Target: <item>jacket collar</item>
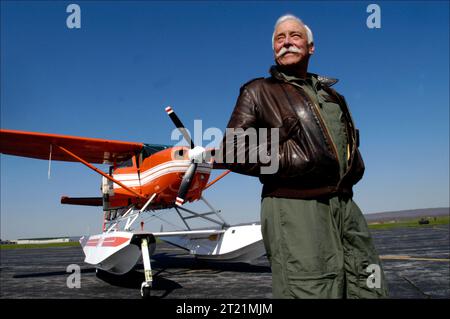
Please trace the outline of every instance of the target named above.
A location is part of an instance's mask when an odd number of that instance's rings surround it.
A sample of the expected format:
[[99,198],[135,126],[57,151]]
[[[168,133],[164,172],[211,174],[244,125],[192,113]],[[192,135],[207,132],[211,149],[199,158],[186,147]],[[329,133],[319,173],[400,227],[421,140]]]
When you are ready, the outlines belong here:
[[[318,81],[313,81],[316,82],[316,87],[319,83],[320,84],[330,87],[338,82],[340,80],[333,78],[324,76],[311,73],[307,72],[307,78],[310,77],[314,78]],[[269,72],[272,76],[273,77],[279,81],[285,82],[286,80],[282,73],[279,71],[276,65],[272,65],[269,71]]]

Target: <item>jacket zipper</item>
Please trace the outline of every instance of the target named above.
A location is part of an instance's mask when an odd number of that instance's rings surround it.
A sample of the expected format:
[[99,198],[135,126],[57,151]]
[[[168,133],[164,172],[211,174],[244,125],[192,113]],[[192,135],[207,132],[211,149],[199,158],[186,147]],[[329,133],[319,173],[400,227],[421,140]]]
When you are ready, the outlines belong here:
[[340,168],[340,162],[338,154],[337,148],[330,134],[327,126],[324,120],[323,119],[319,109],[318,110],[318,106],[313,102],[312,104],[313,104],[315,111],[315,112],[318,116],[319,120],[321,124],[324,128],[327,135],[327,137],[331,143],[332,148],[337,161]]
[[317,105],[308,95],[302,88],[299,88],[303,91],[301,92],[310,104],[314,105],[313,106],[314,111],[318,118],[321,126],[326,134],[326,139],[331,143],[328,143],[332,146],[332,150],[337,161],[339,166],[339,171],[340,169],[340,162],[338,154],[337,148],[329,132],[329,130],[319,110]]

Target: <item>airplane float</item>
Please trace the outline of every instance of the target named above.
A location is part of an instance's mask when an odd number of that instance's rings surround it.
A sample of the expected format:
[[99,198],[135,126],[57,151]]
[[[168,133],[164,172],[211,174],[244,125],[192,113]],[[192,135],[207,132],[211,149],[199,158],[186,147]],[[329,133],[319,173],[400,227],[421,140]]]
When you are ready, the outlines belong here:
[[[170,106],[165,110],[190,147],[138,143],[60,135],[0,129],[0,153],[46,160],[59,161],[79,162],[102,176],[101,196],[77,198],[62,196],[61,204],[96,206],[103,206],[103,232],[97,235],[83,236],[80,240],[86,263],[94,265],[96,269],[118,275],[122,275],[133,269],[142,256],[145,279],[141,286],[141,296],[145,298],[150,296],[152,284],[152,272],[150,258],[156,247],[156,238],[186,250],[199,259],[224,262],[249,262],[265,253],[259,224],[250,224],[230,226],[201,193],[230,172],[226,171],[208,183],[212,167],[214,150],[206,150],[195,146],[183,124]],[[184,230],[165,232],[153,232],[145,231],[141,220],[144,214],[164,209],[174,209],[185,226]],[[192,218],[202,219],[217,226],[209,229],[193,229],[189,223]],[[196,212],[185,207],[184,203],[201,201],[210,209],[205,212]],[[110,164],[107,174],[92,164]]]

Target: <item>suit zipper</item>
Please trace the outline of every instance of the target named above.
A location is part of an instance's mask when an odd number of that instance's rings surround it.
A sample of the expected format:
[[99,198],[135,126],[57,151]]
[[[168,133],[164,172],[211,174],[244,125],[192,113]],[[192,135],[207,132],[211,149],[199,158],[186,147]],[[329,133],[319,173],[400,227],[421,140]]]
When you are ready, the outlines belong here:
[[327,137],[331,143],[332,148],[340,168],[340,162],[338,154],[337,148],[330,134],[327,126],[324,120],[323,119],[319,109],[318,110],[318,106],[313,102],[313,104],[315,111],[318,116],[322,126],[323,126],[327,135]]
[[329,132],[329,130],[324,120],[316,103],[310,98],[306,92],[304,92],[303,88],[299,88],[302,90],[302,93],[307,100],[313,105],[313,108],[319,120],[321,126],[326,134],[325,138],[326,137],[330,143],[333,152],[339,165],[339,171],[340,169],[340,162],[338,154],[337,148]]
[[[299,86],[297,86],[301,89],[298,91],[311,105],[312,103],[314,112],[319,120],[319,124],[325,134],[324,138],[328,141],[331,146],[333,152],[337,162],[338,162],[339,172],[339,177],[340,175],[340,168],[341,166],[337,150],[337,148],[330,134],[327,126],[321,115],[317,105],[312,100],[304,90],[304,89]],[[297,113],[284,87],[281,84],[281,87],[285,94],[295,114],[297,114]],[[286,81],[284,81],[284,82],[290,85],[294,85],[293,84]],[[339,184],[341,180],[341,176],[339,179],[340,179],[338,184]]]

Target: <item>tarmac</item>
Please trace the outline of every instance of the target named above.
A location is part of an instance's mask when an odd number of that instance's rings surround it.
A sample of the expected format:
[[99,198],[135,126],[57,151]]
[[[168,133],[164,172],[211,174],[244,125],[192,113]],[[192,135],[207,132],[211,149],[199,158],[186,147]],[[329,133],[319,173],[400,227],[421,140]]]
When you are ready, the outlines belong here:
[[[138,264],[135,269],[128,274],[120,277],[102,273],[97,274],[95,268],[83,263],[84,257],[80,247],[63,247],[39,249],[16,249],[0,250],[0,299],[28,298],[101,299],[117,298],[124,299],[140,299],[140,286],[144,278],[142,265]],[[259,258],[250,264],[210,264],[199,262],[185,251],[167,244],[160,244],[152,257],[153,279],[152,298],[175,299],[272,299],[271,284],[271,270],[265,256]],[[382,257],[382,265],[389,284],[390,298],[407,299],[450,298],[450,256],[449,225],[431,227],[402,228],[372,231],[372,235],[378,252]],[[67,283],[74,284],[72,273],[67,271],[69,265],[79,265],[81,273],[79,288],[69,288]]]

